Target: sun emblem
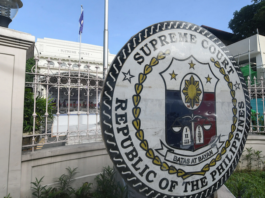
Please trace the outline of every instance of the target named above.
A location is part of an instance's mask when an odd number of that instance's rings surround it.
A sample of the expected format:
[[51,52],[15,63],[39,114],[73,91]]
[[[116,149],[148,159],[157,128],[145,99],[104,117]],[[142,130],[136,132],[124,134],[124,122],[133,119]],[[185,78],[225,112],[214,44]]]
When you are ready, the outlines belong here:
[[182,91],[182,92],[185,96],[185,103],[188,103],[188,107],[189,109],[189,105],[192,109],[195,105],[198,106],[200,101],[199,97],[202,93],[201,89],[199,87],[199,81],[195,81],[195,80],[192,74],[189,80],[185,80],[185,86]]

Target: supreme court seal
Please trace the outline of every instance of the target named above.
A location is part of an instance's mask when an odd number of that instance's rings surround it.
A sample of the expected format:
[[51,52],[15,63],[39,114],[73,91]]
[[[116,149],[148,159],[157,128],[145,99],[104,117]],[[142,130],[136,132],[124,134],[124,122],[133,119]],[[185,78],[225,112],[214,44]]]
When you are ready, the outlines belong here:
[[104,84],[101,103],[101,127],[107,150],[114,164],[126,182],[137,191],[147,197],[162,198],[200,198],[207,197],[222,186],[235,169],[244,148],[248,133],[250,121],[250,101],[247,88],[239,68],[226,47],[220,40],[202,27],[187,22],[173,21],[167,21],[150,26],[133,36],[118,53],[111,66]]

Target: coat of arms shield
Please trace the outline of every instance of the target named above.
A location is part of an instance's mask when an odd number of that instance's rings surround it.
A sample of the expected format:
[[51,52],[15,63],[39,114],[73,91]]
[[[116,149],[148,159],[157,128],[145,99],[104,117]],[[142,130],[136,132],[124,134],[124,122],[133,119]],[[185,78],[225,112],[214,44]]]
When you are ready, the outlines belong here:
[[208,63],[201,63],[192,56],[184,60],[180,60],[173,58],[169,66],[165,70],[160,73],[164,81],[165,87],[165,137],[166,143],[172,148],[194,151],[204,147],[214,142],[217,137],[216,126],[216,99],[215,92],[218,79],[211,70],[211,69]]

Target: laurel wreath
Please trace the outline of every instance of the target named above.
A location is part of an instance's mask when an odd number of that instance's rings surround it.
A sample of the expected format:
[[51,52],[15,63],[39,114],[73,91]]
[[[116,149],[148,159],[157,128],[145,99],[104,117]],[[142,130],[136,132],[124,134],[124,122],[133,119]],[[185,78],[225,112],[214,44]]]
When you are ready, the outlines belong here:
[[134,106],[133,111],[133,115],[135,119],[131,122],[136,130],[135,136],[140,140],[140,147],[144,150],[147,157],[151,159],[153,164],[159,166],[162,171],[166,171],[170,174],[175,174],[183,179],[187,179],[189,177],[193,175],[205,175],[205,173],[211,169],[209,168],[215,166],[217,162],[221,160],[223,155],[225,154],[227,149],[230,145],[230,141],[231,141],[234,135],[233,134],[236,128],[237,119],[236,114],[237,116],[237,107],[236,109],[237,100],[235,97],[235,92],[233,89],[233,85],[225,71],[218,61],[215,61],[213,57],[211,60],[217,68],[219,68],[220,73],[224,76],[225,81],[227,82],[230,89],[230,93],[232,97],[233,109],[232,107],[233,115],[233,123],[231,126],[231,131],[229,134],[229,138],[226,142],[224,147],[221,149],[221,153],[217,154],[216,158],[211,160],[211,162],[203,167],[201,171],[195,172],[186,172],[181,169],[177,169],[174,165],[169,166],[166,162],[162,162],[159,156],[155,155],[153,149],[149,148],[148,141],[144,137],[144,131],[141,127],[141,121],[139,118],[141,112],[141,108],[137,106],[139,106],[141,99],[140,95],[143,89],[143,84],[147,78],[147,75],[151,73],[153,67],[159,64],[159,61],[163,59],[170,54],[170,50],[166,50],[165,52],[159,52],[157,56],[152,58],[149,65],[147,63],[145,66],[143,72],[139,74],[138,79],[138,83],[135,84],[135,90],[136,94],[132,96]]

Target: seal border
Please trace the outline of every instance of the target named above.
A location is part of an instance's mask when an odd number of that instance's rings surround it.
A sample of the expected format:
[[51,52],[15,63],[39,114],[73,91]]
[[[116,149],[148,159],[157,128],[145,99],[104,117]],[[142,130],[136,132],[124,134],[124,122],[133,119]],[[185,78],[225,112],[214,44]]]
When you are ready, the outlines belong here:
[[[238,151],[226,172],[221,178],[206,189],[200,192],[186,196],[170,196],[175,198],[179,198],[190,197],[188,198],[204,197],[208,196],[220,188],[223,184],[230,176],[237,164],[243,151],[250,127],[250,99],[247,87],[242,74],[233,57],[226,46],[214,35],[204,28],[191,23],[180,21],[166,21],[164,22],[156,23],[142,30],[133,36],[122,48],[118,53],[112,63],[107,76],[105,80],[101,96],[100,113],[101,118],[100,122],[101,124],[102,134],[107,151],[113,163],[121,174],[126,183],[141,194],[147,197],[152,197],[156,198],[161,197],[165,198],[170,195],[161,193],[142,183],[131,171],[123,161],[123,159],[119,151],[113,131],[112,125],[111,114],[112,100],[114,88],[119,74],[123,65],[133,50],[147,38],[155,34],[166,30],[175,29],[184,29],[196,32],[208,38],[218,46],[223,52],[232,64],[239,77],[245,97],[246,111],[246,116],[245,127]],[[129,173],[130,177],[127,176]]]

